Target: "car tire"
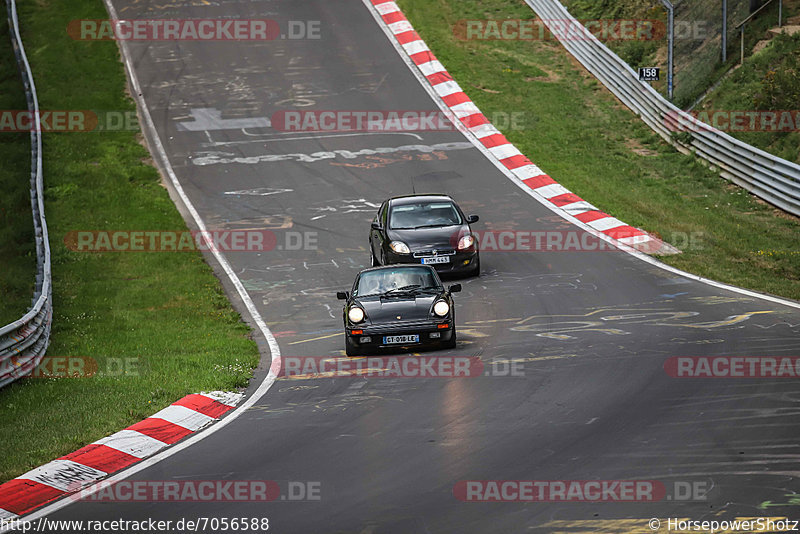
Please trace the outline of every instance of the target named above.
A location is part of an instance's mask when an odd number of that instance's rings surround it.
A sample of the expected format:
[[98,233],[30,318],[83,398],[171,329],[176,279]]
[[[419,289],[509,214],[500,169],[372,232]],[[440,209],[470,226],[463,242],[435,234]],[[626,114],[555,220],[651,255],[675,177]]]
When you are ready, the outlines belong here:
[[349,340],[345,340],[345,351],[347,356],[350,357],[358,356],[362,355],[362,350],[353,343],[349,342]]
[[479,277],[480,275],[480,257],[478,256],[477,255],[473,269],[469,272],[469,276]]
[[451,340],[444,342],[443,347],[447,349],[451,349],[456,348],[457,342],[457,338],[455,330],[454,329],[453,334]]

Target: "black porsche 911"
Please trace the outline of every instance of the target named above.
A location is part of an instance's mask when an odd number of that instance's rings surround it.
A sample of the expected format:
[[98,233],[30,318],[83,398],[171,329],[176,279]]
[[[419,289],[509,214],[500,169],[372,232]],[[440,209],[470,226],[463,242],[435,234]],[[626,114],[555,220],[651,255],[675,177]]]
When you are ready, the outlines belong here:
[[445,195],[413,195],[392,198],[382,203],[371,225],[370,238],[371,260],[373,266],[406,263],[431,265],[440,273],[480,275],[480,259],[476,241],[469,225],[479,220],[477,215],[465,216],[453,199]]
[[343,309],[346,355],[353,356],[364,354],[379,348],[423,346],[438,346],[444,348],[453,348],[456,344],[455,311],[451,294],[461,291],[461,284],[453,284],[445,289],[432,265],[397,265],[364,269],[357,276],[351,291],[337,292],[337,298],[347,301]]

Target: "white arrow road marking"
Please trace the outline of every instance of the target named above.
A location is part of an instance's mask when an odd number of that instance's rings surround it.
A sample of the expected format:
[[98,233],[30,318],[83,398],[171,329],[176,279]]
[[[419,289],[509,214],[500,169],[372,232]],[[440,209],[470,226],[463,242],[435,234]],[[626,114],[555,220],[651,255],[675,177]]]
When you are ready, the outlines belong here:
[[265,117],[256,117],[232,119],[222,119],[220,110],[213,108],[192,108],[189,113],[194,120],[190,121],[179,122],[177,125],[178,131],[199,131],[222,130],[232,130],[250,128],[267,128],[271,126],[271,120]]

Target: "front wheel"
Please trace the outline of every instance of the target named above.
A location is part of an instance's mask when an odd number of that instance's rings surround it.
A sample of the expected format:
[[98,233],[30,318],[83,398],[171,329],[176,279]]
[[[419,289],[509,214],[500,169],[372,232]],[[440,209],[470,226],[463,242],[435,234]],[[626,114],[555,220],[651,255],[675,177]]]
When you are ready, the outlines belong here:
[[456,348],[457,341],[456,337],[456,333],[454,329],[451,339],[443,344],[443,347],[447,349],[451,349]]
[[480,258],[478,255],[475,260],[473,269],[469,272],[469,276],[479,277],[480,275]]
[[350,357],[358,356],[362,355],[362,350],[358,347],[352,342],[348,339],[346,339],[345,346],[345,351],[347,356]]

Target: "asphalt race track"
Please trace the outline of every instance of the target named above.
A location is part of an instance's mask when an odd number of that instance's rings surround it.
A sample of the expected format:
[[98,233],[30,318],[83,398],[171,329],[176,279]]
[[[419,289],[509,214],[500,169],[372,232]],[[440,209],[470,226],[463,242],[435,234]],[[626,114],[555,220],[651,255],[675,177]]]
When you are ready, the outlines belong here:
[[[425,356],[478,356],[493,376],[444,379],[353,377],[279,380],[259,402],[221,431],[133,476],[132,480],[274,480],[284,489],[293,480],[318,484],[320,499],[270,502],[74,503],[49,516],[53,519],[171,519],[203,517],[269,517],[270,533],[405,533],[646,531],[649,517],[702,519],[764,516],[800,518],[789,496],[799,491],[800,399],[796,379],[681,379],[668,377],[662,365],[671,356],[799,356],[800,310],[689,280],[620,252],[600,252],[487,252],[482,255],[482,277],[459,280],[465,290],[456,296],[459,331],[458,348]],[[264,121],[280,110],[437,110],[436,105],[418,83],[361,0],[178,0],[163,2],[113,0],[120,18],[222,18],[261,19],[319,21],[320,39],[279,39],[267,42],[129,42],[131,58],[158,131],[179,180],[210,229],[273,229],[282,250],[225,253],[279,342],[283,357],[342,357],[341,306],[334,292],[349,289],[357,270],[368,265],[368,225],[382,199],[415,191],[449,193],[470,213],[481,215],[476,230],[567,230],[574,228],[516,187],[458,132],[291,133],[274,130]],[[668,495],[656,502],[463,502],[454,496],[454,486],[464,480],[631,480],[661,480]],[[288,231],[313,236],[316,245],[288,251],[285,240]],[[707,490],[685,498],[674,490],[689,483]],[[510,360],[520,365],[520,376],[500,376]],[[266,361],[253,384],[263,378]]]

